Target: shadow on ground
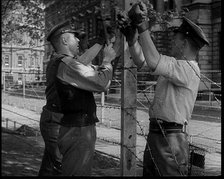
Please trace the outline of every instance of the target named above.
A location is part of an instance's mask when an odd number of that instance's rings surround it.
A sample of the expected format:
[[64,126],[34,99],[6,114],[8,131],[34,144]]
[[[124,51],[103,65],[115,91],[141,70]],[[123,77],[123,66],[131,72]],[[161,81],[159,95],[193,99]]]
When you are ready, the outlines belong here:
[[[2,128],[2,164],[1,166],[2,176],[37,176],[41,162],[42,157],[44,149],[43,141],[41,136],[35,137],[30,137],[22,135],[17,132],[9,130]],[[111,158],[95,152],[93,168],[93,176],[98,176],[113,175],[115,174],[111,172],[115,169],[117,173],[119,166],[119,162]]]

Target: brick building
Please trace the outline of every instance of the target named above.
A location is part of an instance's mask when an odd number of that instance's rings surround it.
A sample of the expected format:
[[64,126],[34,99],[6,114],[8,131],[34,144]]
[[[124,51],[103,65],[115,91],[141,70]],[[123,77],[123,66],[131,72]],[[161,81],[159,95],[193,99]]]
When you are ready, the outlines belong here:
[[[153,4],[156,11],[163,13],[164,11],[177,9],[175,10],[179,11],[183,8],[188,8],[190,12],[186,15],[203,29],[211,45],[203,47],[198,56],[199,61],[199,65],[203,73],[206,73],[206,76],[216,82],[221,82],[221,59],[220,55],[221,49],[220,50],[221,42],[220,43],[221,35],[221,0],[148,0]],[[70,18],[74,16],[80,18],[80,23],[79,25],[85,29],[90,44],[94,43],[98,37],[99,33],[102,28],[102,21],[100,21],[100,14],[95,11],[99,8],[103,6],[107,7],[104,9],[109,17],[113,24],[114,23],[115,17],[115,12],[113,7],[123,7],[123,0],[62,0],[64,1],[56,0],[50,0],[52,1],[45,0],[46,9],[45,7],[46,17],[45,22],[47,31],[53,26],[58,23],[66,19]],[[164,54],[168,54],[170,45],[169,44],[170,38],[169,33],[164,31],[156,30],[155,35],[155,43],[159,51]],[[45,65],[49,58],[52,50],[50,45],[46,42],[45,53]],[[149,79],[149,77],[144,77],[145,80]]]

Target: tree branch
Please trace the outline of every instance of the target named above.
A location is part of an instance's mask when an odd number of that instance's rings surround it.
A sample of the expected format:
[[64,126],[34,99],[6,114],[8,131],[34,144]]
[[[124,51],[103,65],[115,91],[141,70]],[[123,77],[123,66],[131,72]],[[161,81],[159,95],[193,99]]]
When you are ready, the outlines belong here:
[[3,17],[6,13],[7,9],[10,2],[11,1],[13,0],[8,0],[3,14],[2,15]]

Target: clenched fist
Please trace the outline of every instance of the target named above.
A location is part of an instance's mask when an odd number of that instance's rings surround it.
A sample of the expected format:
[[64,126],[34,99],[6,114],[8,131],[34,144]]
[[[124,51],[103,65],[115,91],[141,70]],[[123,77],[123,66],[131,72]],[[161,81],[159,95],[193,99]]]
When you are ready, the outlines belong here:
[[132,24],[137,25],[147,20],[148,11],[146,5],[142,2],[137,2],[139,3],[135,3],[130,10],[129,9],[128,15],[132,22]]
[[129,46],[135,45],[134,44],[137,40],[138,36],[136,26],[132,25],[130,21],[130,20],[125,12],[120,12],[117,16],[117,20],[118,26],[123,35],[126,37],[126,41],[127,41]]

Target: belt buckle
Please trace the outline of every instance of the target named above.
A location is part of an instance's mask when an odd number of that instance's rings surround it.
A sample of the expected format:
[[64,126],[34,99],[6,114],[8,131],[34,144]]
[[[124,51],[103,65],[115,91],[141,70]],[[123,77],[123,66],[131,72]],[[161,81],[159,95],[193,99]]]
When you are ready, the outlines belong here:
[[183,133],[187,133],[187,124],[189,123],[185,122],[184,123],[182,129]]
[[160,119],[156,118],[158,119],[156,119],[159,124],[163,125],[164,123],[164,121]]

